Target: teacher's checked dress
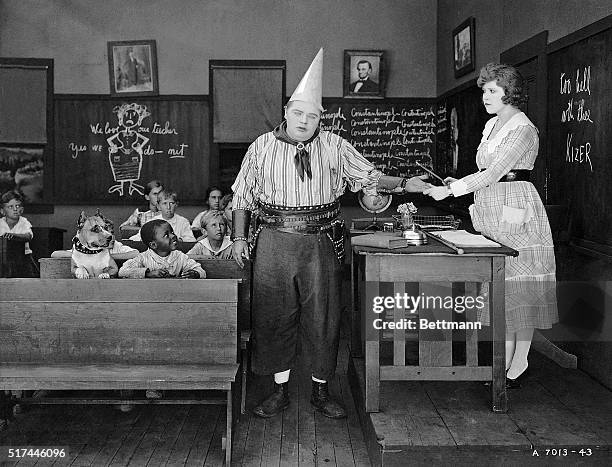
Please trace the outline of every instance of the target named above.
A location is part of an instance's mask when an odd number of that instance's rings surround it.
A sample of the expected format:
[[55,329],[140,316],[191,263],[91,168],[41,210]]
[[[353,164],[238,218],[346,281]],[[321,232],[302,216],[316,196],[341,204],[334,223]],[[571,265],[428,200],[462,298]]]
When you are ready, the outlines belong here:
[[[453,183],[451,187],[456,197],[474,191],[474,204],[470,206],[470,214],[474,228],[489,237],[518,251],[518,257],[506,257],[505,282],[506,332],[515,332],[523,328],[548,329],[558,320],[556,297],[555,256],[550,226],[544,206],[533,184],[527,181],[499,182],[510,170],[532,170],[538,153],[539,142],[537,129],[522,111],[512,117],[492,139],[488,138],[499,117],[494,117],[486,123],[477,153],[476,160],[480,172],[469,175]],[[489,325],[489,313],[485,307],[479,317],[483,325]],[[488,287],[484,286],[483,293],[487,293]]]

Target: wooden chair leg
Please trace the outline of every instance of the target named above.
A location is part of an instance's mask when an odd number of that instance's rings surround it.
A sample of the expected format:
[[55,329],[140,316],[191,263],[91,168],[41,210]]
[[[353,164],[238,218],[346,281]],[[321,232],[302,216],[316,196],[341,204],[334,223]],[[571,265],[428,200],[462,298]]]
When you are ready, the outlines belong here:
[[231,466],[232,442],[232,424],[233,420],[232,405],[232,391],[231,389],[227,391],[227,399],[226,422],[226,440],[225,444],[226,456],[225,455],[226,462],[226,466]]
[[246,348],[242,350],[242,373],[241,390],[241,394],[240,413],[245,415],[246,399],[247,377],[248,372],[249,354],[249,347],[247,343]]

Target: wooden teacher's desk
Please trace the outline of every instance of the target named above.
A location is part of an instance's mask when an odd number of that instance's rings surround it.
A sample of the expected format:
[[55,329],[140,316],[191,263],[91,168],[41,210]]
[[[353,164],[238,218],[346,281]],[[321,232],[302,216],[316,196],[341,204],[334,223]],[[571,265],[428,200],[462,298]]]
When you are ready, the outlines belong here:
[[[367,412],[379,412],[379,398],[380,382],[388,380],[459,380],[492,381],[492,411],[507,412],[507,401],[505,383],[505,301],[504,297],[505,257],[519,254],[514,250],[505,246],[494,248],[464,248],[464,254],[458,254],[451,248],[429,237],[427,245],[393,249],[353,246],[352,263],[353,300],[352,308],[351,345],[353,356],[362,356],[365,352],[365,406]],[[478,365],[478,330],[453,331],[454,323],[463,323],[464,329],[469,327],[469,323],[478,323],[475,304],[477,298],[491,310],[491,328],[493,348],[492,366]],[[443,297],[472,296],[471,307],[458,315],[458,306],[439,306],[441,302],[430,302],[428,307],[418,306],[416,310],[406,301],[389,302],[382,312],[381,299],[374,297],[399,297]],[[453,366],[453,333],[460,336],[465,345],[465,365]],[[418,364],[406,365],[406,342],[411,337],[418,338]],[[392,364],[381,365],[381,345],[386,337],[393,341]],[[380,329],[382,321],[400,323],[410,329]],[[489,282],[488,299],[478,296],[478,283]]]

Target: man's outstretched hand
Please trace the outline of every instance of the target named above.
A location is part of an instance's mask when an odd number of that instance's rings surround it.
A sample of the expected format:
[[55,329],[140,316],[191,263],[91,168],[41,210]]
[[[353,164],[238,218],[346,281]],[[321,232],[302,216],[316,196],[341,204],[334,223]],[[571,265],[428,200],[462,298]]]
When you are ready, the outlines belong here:
[[399,186],[395,188],[392,192],[397,193],[411,192],[416,193],[421,193],[425,190],[431,188],[432,186],[431,184],[424,181],[430,176],[426,174],[417,176],[411,178],[407,180],[406,184],[403,189]]

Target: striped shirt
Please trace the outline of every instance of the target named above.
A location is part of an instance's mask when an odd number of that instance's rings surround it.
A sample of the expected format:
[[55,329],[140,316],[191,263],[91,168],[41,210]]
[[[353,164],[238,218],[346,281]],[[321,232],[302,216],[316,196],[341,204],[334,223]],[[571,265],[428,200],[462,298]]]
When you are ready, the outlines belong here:
[[295,165],[296,146],[277,140],[271,131],[259,137],[249,146],[239,173],[232,187],[234,193],[233,209],[255,210],[258,202],[288,207],[321,205],[333,202],[343,194],[347,185],[354,192],[364,189],[367,194],[375,194],[378,181],[382,174],[346,140],[330,132],[321,131],[318,137],[305,146],[309,153],[312,172],[312,180],[305,176],[303,182],[299,177]]
[[183,273],[192,270],[198,271],[200,278],[205,278],[206,275],[200,264],[186,255],[179,250],[175,250],[165,257],[160,256],[152,250],[149,249],[144,252],[140,253],[134,258],[126,261],[119,271],[119,277],[124,278],[145,278],[146,270],[153,270],[166,269],[172,277],[179,277]]

